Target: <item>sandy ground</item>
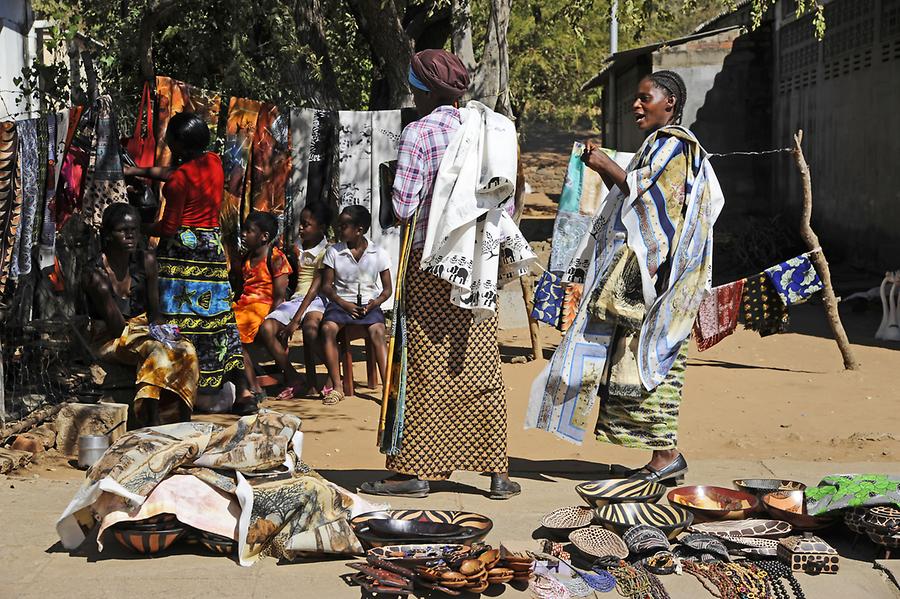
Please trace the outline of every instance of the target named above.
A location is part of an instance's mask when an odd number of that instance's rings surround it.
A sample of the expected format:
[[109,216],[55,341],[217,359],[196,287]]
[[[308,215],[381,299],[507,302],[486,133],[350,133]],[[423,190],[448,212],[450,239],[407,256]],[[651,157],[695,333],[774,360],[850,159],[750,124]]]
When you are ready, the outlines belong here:
[[[811,303],[792,310],[792,333],[763,339],[743,329],[703,354],[692,345],[680,422],[680,446],[692,466],[689,483],[728,483],[732,478],[767,475],[798,479],[813,485],[824,473],[863,470],[900,473],[900,416],[897,372],[900,367],[900,343],[892,346],[874,342],[872,335],[880,318],[880,309],[858,313],[842,308],[844,322],[862,369],[844,372],[837,347],[831,339],[821,305]],[[248,597],[281,592],[286,583],[324,597],[357,596],[359,592],[341,588],[336,576],[346,570],[336,561],[309,567],[282,568],[266,562],[247,571],[223,560],[177,555],[151,560],[137,560],[125,554],[67,556],[55,542],[52,526],[84,474],[70,467],[65,458],[49,454],[0,484],[0,529],[6,542],[0,545],[0,558],[14,575],[0,578],[0,597],[39,596],[62,592],[72,596],[157,596],[161,593],[177,596],[219,595]],[[496,517],[501,537],[491,539],[530,540],[540,515],[553,508],[579,502],[570,486],[606,470],[606,464],[644,464],[648,454],[589,441],[578,447],[538,431],[522,430],[530,386],[561,338],[555,330],[542,326],[543,356],[526,363],[512,362],[532,353],[527,328],[502,329],[500,341],[509,410],[509,451],[512,476],[522,481],[527,493],[508,504],[490,502],[481,494],[488,480],[470,473],[438,486],[430,498],[415,505],[472,509]],[[374,443],[381,387],[374,389],[359,388],[356,396],[329,408],[314,400],[266,401],[265,407],[299,414],[304,419],[304,460],[333,480],[350,487],[364,480],[382,476],[384,462]],[[869,554],[857,552],[847,575],[833,578],[841,583],[813,582],[808,597],[899,597],[900,593],[870,568],[875,549],[867,544]],[[529,199],[528,227],[545,231],[554,213],[549,192],[561,175],[558,165],[564,150],[538,155],[557,169]],[[703,597],[699,588],[680,581],[672,597]],[[197,418],[227,424],[235,417],[208,414]],[[363,363],[356,361],[357,380],[363,380]],[[570,147],[571,137],[558,143]]]

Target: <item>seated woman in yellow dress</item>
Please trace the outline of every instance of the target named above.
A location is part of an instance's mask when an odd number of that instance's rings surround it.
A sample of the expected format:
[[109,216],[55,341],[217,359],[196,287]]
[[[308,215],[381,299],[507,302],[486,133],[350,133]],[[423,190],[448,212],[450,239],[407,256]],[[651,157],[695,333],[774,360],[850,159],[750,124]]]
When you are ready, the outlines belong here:
[[92,321],[93,350],[99,359],[136,367],[136,394],[134,400],[134,411],[138,426],[150,426],[190,420],[199,378],[199,366],[194,346],[174,330],[160,322],[157,261],[152,254],[138,250],[140,219],[136,209],[127,203],[117,203],[105,208],[100,231],[101,251],[96,263],[84,273],[83,284]]

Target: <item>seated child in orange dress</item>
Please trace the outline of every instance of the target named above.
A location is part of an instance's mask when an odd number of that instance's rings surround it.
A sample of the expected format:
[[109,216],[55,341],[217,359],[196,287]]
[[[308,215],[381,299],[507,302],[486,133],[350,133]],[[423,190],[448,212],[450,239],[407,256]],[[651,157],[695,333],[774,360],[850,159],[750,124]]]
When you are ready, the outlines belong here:
[[262,324],[268,315],[284,301],[289,280],[292,269],[286,256],[277,248],[273,246],[278,230],[278,220],[273,214],[266,212],[253,212],[248,216],[243,225],[241,237],[245,253],[242,271],[243,281],[242,296],[232,305],[243,348],[243,357],[249,389],[258,400],[266,398],[257,380],[253,365],[247,349],[255,340]]

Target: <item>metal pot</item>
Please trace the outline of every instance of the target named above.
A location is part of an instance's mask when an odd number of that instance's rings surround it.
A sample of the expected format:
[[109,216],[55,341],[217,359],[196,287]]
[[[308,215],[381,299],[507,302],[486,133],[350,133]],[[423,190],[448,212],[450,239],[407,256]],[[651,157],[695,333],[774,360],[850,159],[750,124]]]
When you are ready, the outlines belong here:
[[95,435],[81,435],[78,439],[78,465],[82,468],[89,468],[101,458],[110,445],[109,435]]

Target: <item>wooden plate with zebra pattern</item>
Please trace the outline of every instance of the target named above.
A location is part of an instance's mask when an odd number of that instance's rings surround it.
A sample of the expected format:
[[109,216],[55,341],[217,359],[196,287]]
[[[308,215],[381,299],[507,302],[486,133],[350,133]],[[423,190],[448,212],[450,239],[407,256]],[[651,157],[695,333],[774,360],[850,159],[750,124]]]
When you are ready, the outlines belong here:
[[409,538],[387,537],[380,535],[371,529],[367,521],[375,519],[403,520],[456,525],[460,526],[460,532],[453,536],[440,538],[442,544],[460,544],[467,545],[484,539],[493,527],[493,523],[491,519],[479,514],[461,511],[441,510],[384,510],[362,514],[352,519],[350,523],[359,539],[367,548],[384,546],[433,542],[433,538],[428,538],[415,536]]
[[607,528],[621,535],[626,530],[632,526],[643,524],[651,525],[662,530],[671,541],[693,522],[693,514],[683,508],[669,505],[663,505],[640,503],[615,503],[600,507],[596,509],[597,520]]
[[629,502],[656,503],[664,495],[666,488],[660,484],[655,482],[620,478],[618,479],[606,479],[591,481],[579,484],[575,488],[577,493],[590,505],[598,508],[608,504]]

